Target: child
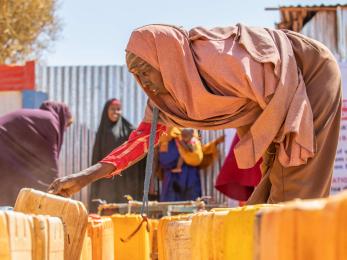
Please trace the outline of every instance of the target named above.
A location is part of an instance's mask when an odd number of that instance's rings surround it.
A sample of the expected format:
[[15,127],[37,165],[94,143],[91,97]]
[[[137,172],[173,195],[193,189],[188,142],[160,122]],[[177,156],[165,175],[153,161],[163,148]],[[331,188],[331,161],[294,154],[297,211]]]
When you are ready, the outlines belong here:
[[[183,128],[181,132],[181,140],[177,140],[178,144],[176,145],[179,145],[185,150],[188,152],[193,152],[195,149],[195,144],[197,143],[197,139],[194,135],[194,129],[190,128]],[[177,173],[182,172],[182,168],[184,161],[181,155],[178,160],[178,162],[176,168],[172,169],[173,174],[174,173]]]

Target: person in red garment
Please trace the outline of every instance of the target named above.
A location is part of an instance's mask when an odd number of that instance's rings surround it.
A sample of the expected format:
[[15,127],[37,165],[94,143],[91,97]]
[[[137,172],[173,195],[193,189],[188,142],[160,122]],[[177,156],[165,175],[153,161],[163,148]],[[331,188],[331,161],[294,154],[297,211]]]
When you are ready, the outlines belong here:
[[265,203],[275,203],[298,198],[303,199],[325,197],[329,195],[334,162],[338,139],[341,114],[341,78],[338,65],[330,51],[320,43],[294,32],[265,28],[249,27],[239,24],[234,26],[209,29],[198,27],[188,31],[176,26],[166,25],[149,25],[136,29],[132,34],[127,47],[127,64],[130,72],[134,74],[140,85],[149,97],[149,101],[144,120],[125,144],[114,150],[98,163],[83,171],[54,181],[49,189],[51,193],[69,196],[88,184],[98,179],[118,174],[144,156],[148,149],[152,106],[156,106],[160,110],[158,127],[156,133],[156,145],[160,134],[164,132],[167,126],[210,130],[230,128],[236,128],[240,139],[234,151],[238,167],[244,169],[251,168],[263,157],[266,165],[262,180],[248,200],[248,204]]
[[233,139],[229,152],[225,159],[222,167],[218,176],[216,180],[215,188],[229,198],[243,202],[247,201],[253,192],[255,187],[259,184],[261,177],[261,171],[260,167],[262,160],[259,160],[255,166],[251,168],[247,169],[241,169],[237,166],[236,157],[235,159],[234,149],[240,140],[236,133]]

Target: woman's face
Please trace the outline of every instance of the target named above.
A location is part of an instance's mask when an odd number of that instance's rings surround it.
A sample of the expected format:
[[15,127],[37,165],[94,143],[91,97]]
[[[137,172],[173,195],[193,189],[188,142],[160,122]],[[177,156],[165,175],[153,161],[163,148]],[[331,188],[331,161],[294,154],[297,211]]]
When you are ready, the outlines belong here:
[[139,78],[143,87],[147,90],[155,95],[163,94],[167,94],[168,92],[165,87],[164,84],[161,73],[157,70],[147,63],[146,64],[134,72]]
[[120,117],[122,112],[121,110],[121,106],[118,104],[113,104],[111,103],[108,108],[108,117],[110,121],[114,123],[118,121],[119,117]]

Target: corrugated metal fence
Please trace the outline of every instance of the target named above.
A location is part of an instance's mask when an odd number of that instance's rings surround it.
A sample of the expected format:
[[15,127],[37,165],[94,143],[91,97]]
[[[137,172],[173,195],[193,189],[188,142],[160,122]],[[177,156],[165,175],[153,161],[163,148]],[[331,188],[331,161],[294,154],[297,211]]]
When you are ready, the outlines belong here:
[[[123,116],[136,126],[141,121],[147,99],[145,95],[125,66],[47,66],[37,66],[36,84],[37,89],[46,92],[50,100],[55,100],[64,102],[69,106],[74,116],[74,124],[67,130],[60,157],[60,171],[62,176],[77,172],[90,166],[91,154],[94,142],[94,138],[99,122],[104,104],[109,99],[114,97],[120,99],[123,105]],[[220,145],[221,159],[210,169],[201,173],[203,186],[203,195],[211,196],[219,202],[224,201],[224,197],[215,190],[213,186],[224,156],[224,146]],[[222,134],[224,131],[203,131],[202,135],[204,143],[209,141]],[[88,189],[83,189],[75,198],[87,203],[88,193]]]
[[347,8],[338,7],[336,12],[334,11],[323,11],[319,12],[305,25],[301,31],[301,33],[307,36],[317,40],[321,42],[327,46],[332,52],[335,56],[338,61],[347,61]]

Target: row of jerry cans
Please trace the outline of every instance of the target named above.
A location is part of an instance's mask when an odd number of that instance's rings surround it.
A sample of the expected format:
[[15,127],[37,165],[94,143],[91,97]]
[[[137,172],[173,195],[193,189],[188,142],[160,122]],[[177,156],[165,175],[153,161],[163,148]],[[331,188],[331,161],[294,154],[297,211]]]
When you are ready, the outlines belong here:
[[256,213],[263,208],[268,207],[277,207],[272,205],[258,205],[254,206],[248,206],[236,208],[214,209],[209,212],[201,212],[196,214],[161,218],[159,223],[158,234],[159,260],[173,260],[194,259],[198,260],[221,259],[238,259],[242,260],[249,259],[253,259],[254,244],[253,243],[254,225]]
[[[145,221],[143,217],[139,215],[114,215],[110,217],[101,217],[93,215],[88,217],[87,211],[81,202],[26,188],[21,190],[17,198],[14,209],[17,212],[10,212],[5,214],[13,214],[22,216],[26,219],[33,218],[35,220],[43,218],[37,215],[44,215],[55,216],[51,219],[59,220],[64,231],[60,233],[63,238],[62,246],[64,254],[63,257],[48,258],[41,257],[36,259],[58,259],[73,260],[78,259],[85,260],[89,259],[98,260],[121,259],[157,259],[156,229],[157,231],[158,221],[149,219]],[[33,248],[38,248],[31,242],[23,238],[23,243],[29,248],[27,252],[31,252]],[[22,229],[22,235],[28,235],[24,225]],[[11,257],[8,259],[24,259],[24,257]],[[29,227],[31,220],[27,220]],[[27,214],[36,214],[31,217]],[[28,260],[33,258],[27,256]],[[18,223],[14,226],[18,227]]]
[[[347,259],[347,237],[344,232],[347,225],[347,192],[328,199],[314,200],[299,200],[277,205],[258,205],[227,209],[215,209],[208,212],[202,212],[195,214],[164,217],[159,221],[146,219],[138,215],[114,215],[109,218],[90,217],[86,237],[87,217],[85,210],[79,202],[27,189],[21,191],[15,206],[15,210],[33,214],[44,214],[60,217],[64,226],[64,251],[65,259],[157,259],[163,260],[178,259],[258,259],[263,260],[292,259],[296,260],[307,259]],[[8,259],[32,259],[37,255],[52,251],[48,249],[33,251],[33,243],[44,244],[47,239],[43,238],[33,242],[32,233],[39,232],[43,222],[49,227],[46,217],[37,216],[33,217],[13,212],[4,212],[1,216],[4,224],[0,227],[0,231],[15,235],[5,239],[1,236],[1,248],[8,248],[15,257]],[[42,259],[60,259],[47,257]],[[49,246],[41,247],[36,248],[50,248]],[[16,257],[16,247],[19,254]]]
[[262,211],[257,216],[256,222],[255,243],[255,260],[275,260],[279,259],[288,260],[304,260],[308,259],[321,260],[340,260],[347,259],[347,191],[327,199],[311,200],[297,200],[286,203],[280,208]]
[[34,259],[32,260],[64,259],[64,233],[62,221],[59,218],[40,215],[27,215],[22,213],[10,211],[0,211],[0,260],[9,260]]
[[247,206],[229,209],[216,209],[191,215],[162,218],[159,223],[158,234],[159,260],[171,260],[190,259],[203,260],[207,259],[270,260],[305,260],[309,259],[320,260],[340,260],[347,259],[347,192],[327,199],[309,200],[297,200],[277,205],[263,205]]

